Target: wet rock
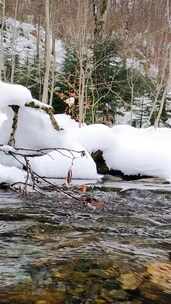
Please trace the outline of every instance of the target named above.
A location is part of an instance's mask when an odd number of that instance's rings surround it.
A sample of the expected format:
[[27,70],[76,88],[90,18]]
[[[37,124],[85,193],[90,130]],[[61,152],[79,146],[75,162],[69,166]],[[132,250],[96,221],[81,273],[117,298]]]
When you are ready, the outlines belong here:
[[171,301],[171,264],[169,263],[155,262],[157,263],[152,263],[148,265],[147,266],[144,272],[140,273],[131,272],[129,273],[124,273],[120,275],[119,280],[121,286],[124,290],[131,291],[138,291],[141,295],[144,298],[150,300],[156,301],[156,303],[161,303],[168,304],[169,298]]
[[109,172],[109,168],[107,166],[105,161],[103,157],[103,152],[99,150],[97,151],[93,153],[92,152],[92,156],[96,164],[98,173],[101,174],[108,174]]
[[128,295],[124,290],[120,289],[118,290],[114,289],[109,292],[109,296],[114,300],[119,300],[123,301],[128,299]]
[[119,279],[120,282],[123,289],[126,290],[135,290],[139,287],[143,280],[144,276],[144,275],[138,273],[130,272],[131,273],[127,273],[121,274],[121,275]]
[[143,296],[148,299],[158,301],[161,303],[165,303],[167,304],[167,299],[171,301],[171,263],[167,263],[157,262],[148,265],[145,274],[145,278],[143,283],[140,287],[140,291]]
[[147,273],[149,277],[151,283],[155,284],[156,286],[157,287],[167,293],[170,293],[171,295],[171,263],[163,263],[158,262],[151,264],[147,267]]
[[97,298],[94,303],[97,304],[106,304],[106,300],[105,299]]
[[119,271],[117,267],[113,266],[114,267],[108,267],[104,269],[94,269],[90,270],[90,275],[93,276],[98,277],[104,279],[110,279],[115,278],[119,275],[118,274]]

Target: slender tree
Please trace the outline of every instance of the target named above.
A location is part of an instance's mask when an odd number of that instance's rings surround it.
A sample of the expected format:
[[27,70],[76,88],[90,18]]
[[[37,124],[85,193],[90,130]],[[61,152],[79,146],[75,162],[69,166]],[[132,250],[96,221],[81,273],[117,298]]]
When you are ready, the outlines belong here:
[[1,22],[0,39],[0,80],[2,79],[2,75],[4,70],[4,57],[3,40],[4,29],[5,21],[5,0],[1,0],[0,3],[0,14],[1,12],[0,16]]
[[45,14],[46,32],[46,37],[45,42],[46,46],[45,51],[45,72],[43,88],[42,102],[47,103],[48,103],[48,96],[49,80],[51,61],[51,44],[50,19],[50,2],[49,0],[45,0]]
[[11,43],[12,49],[12,58],[11,62],[12,60],[11,69],[11,78],[10,80],[12,84],[14,80],[15,66],[15,62],[16,64],[15,59],[16,44],[16,40],[17,36],[16,38],[17,30],[16,25],[18,12],[19,6],[19,0],[16,0],[15,4],[15,8],[14,23],[13,33],[12,44]]

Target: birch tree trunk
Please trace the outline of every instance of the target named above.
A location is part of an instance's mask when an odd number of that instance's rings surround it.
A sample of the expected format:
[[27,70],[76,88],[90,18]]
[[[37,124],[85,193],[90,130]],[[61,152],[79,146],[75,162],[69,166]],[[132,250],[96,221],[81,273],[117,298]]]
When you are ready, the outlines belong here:
[[40,33],[41,19],[40,15],[38,18],[37,31],[37,57],[38,70],[39,80],[38,79],[39,83],[39,100],[41,100],[42,96],[42,82],[41,67],[42,62],[40,54],[40,39],[41,41]]
[[45,0],[45,9],[46,27],[46,40],[45,42],[46,46],[45,63],[45,74],[44,78],[43,91],[42,102],[47,103],[48,103],[48,96],[49,78],[50,73],[51,57],[51,47],[50,30],[50,5],[49,0]]
[[166,91],[167,91],[165,88],[164,90],[160,104],[160,106],[159,111],[155,120],[154,126],[155,128],[159,127],[159,124],[162,113],[164,106],[166,95]]
[[1,17],[0,15],[1,19],[1,24],[0,39],[0,80],[2,80],[2,76],[4,69],[4,56],[3,41],[3,35],[5,20],[5,0],[2,0],[0,3]]
[[170,42],[169,48],[168,61],[169,59],[168,68],[169,66],[168,70],[168,74],[167,89],[167,93],[171,92],[171,44]]
[[[168,63],[168,53],[165,58],[165,59],[161,73],[161,77],[160,81],[157,85],[156,90],[156,95],[153,103],[152,108],[150,112],[149,119],[148,118],[149,122],[150,122],[154,112],[155,112],[159,97],[161,93],[162,89],[164,85],[167,69]],[[168,87],[167,88],[168,90]]]
[[37,55],[36,53],[37,57],[38,62],[40,59],[40,28],[41,20],[40,15],[38,19],[37,30],[37,45],[36,43]]
[[15,20],[13,33],[12,46],[12,59],[11,74],[11,78],[10,80],[12,84],[14,81],[15,65],[15,58],[16,42],[16,33],[17,31],[16,26],[16,22],[18,10],[19,4],[19,0],[16,0],[15,10],[15,14],[14,19]]
[[53,57],[52,68],[51,72],[52,76],[51,77],[52,81],[51,86],[50,101],[50,103],[48,104],[52,105],[53,99],[54,88],[55,80],[55,67],[56,59],[55,44],[55,37],[53,37],[52,40],[52,51]]
[[80,128],[83,122],[84,105],[85,89],[85,74],[82,66],[80,69],[79,89],[79,126]]
[[88,6],[88,1],[83,1],[85,2],[80,2],[79,5],[77,14],[77,20],[80,20],[80,27],[77,35],[78,39],[78,47],[77,54],[79,62],[79,126],[81,127],[82,124],[84,119],[84,114],[85,94],[86,80],[88,75],[87,74],[87,65],[88,63],[86,59],[85,61],[85,55],[88,49],[88,35],[87,31],[88,23],[88,13],[89,15]]
[[[92,0],[92,10],[94,21],[94,31],[93,36],[94,34],[93,41],[93,64],[94,68],[93,79],[92,77],[94,87],[97,88],[99,83],[102,83],[103,81],[102,73],[102,69],[100,64],[97,64],[97,62],[100,62],[102,58],[99,58],[99,44],[101,44],[104,39],[104,30],[107,12],[108,7],[109,3],[108,0],[98,1],[100,0]],[[98,98],[97,98],[94,103],[94,107],[93,112],[92,121],[95,121],[96,117],[96,109],[98,106]]]

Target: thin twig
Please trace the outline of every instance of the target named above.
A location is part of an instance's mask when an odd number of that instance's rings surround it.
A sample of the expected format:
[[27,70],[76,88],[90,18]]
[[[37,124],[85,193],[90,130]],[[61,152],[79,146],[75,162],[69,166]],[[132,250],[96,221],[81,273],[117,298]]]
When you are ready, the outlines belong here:
[[[76,195],[71,194],[68,190],[65,190],[61,187],[59,187],[50,181],[49,181],[47,177],[43,177],[41,176],[32,169],[29,158],[37,156],[39,154],[32,154],[32,156],[30,156],[30,154],[27,155],[20,152],[16,152],[13,150],[9,150],[8,154],[10,155],[18,162],[24,167],[26,167],[26,171],[27,173],[25,182],[23,183],[24,187],[24,192],[26,195],[27,191],[27,186],[32,186],[32,190],[33,189],[37,191],[36,186],[40,191],[41,189],[41,187],[37,184],[41,181],[45,182],[45,183],[54,188],[58,193],[62,193],[67,196],[78,201],[80,201],[80,197],[79,199]],[[74,156],[72,152],[73,152],[68,149],[63,149],[69,151],[73,157],[72,159],[71,166],[69,170],[71,170],[74,163],[74,161],[77,157]],[[41,151],[45,150],[47,151],[52,149],[42,149],[38,150],[28,149],[19,149],[18,147],[18,150],[29,151]],[[11,185],[11,188],[15,189],[13,188],[18,184],[22,184],[20,183],[16,183]],[[25,161],[23,161],[16,156],[22,156],[24,160]],[[83,153],[82,152],[84,151],[76,151],[74,150],[74,152]],[[80,192],[73,191],[74,193],[78,195],[79,193]],[[29,183],[29,181],[31,178],[32,184]],[[2,150],[4,153],[8,153],[6,152]]]

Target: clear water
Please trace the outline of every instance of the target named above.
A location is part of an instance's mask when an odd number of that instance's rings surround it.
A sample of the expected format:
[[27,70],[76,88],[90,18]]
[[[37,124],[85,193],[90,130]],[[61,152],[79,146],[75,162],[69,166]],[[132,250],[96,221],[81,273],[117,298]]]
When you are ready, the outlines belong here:
[[169,304],[169,298],[163,294],[153,302],[138,292],[123,290],[118,278],[123,273],[132,272],[141,273],[148,264],[156,261],[170,263],[171,241],[171,189],[169,185],[157,184],[152,182],[148,183],[138,182],[112,182],[93,186],[88,194],[96,198],[96,202],[77,201],[57,193],[49,193],[48,197],[37,194],[30,194],[27,198],[9,191],[0,191],[0,303],[23,304],[35,303],[39,304],[72,303],[123,303],[127,304],[132,303],[138,304],[143,303],[164,303]]

